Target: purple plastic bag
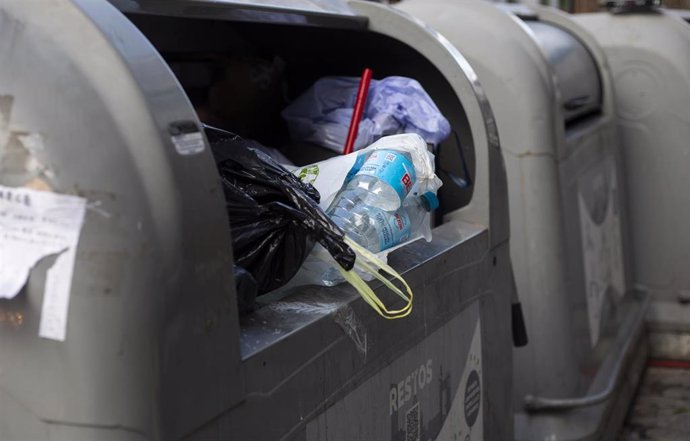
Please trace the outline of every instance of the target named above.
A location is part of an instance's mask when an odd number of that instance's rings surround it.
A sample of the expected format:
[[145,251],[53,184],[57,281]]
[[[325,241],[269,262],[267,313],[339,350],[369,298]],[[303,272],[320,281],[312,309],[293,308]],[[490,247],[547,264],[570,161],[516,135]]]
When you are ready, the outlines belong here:
[[[383,136],[401,133],[418,133],[427,143],[438,144],[450,134],[450,124],[418,82],[410,78],[394,76],[371,81],[365,109],[354,148],[356,150],[369,145]],[[346,140],[360,78],[352,77],[325,77],[320,79],[302,95],[283,110],[282,115],[287,122],[294,141],[308,141],[341,153]]]

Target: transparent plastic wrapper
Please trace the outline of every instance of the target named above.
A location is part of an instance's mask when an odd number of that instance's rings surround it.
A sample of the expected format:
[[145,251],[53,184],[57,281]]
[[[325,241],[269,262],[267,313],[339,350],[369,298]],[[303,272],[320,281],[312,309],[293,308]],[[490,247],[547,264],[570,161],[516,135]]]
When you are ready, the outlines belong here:
[[[417,133],[427,143],[436,145],[445,139],[450,133],[450,124],[418,82],[410,78],[393,76],[378,80],[372,80],[370,86],[363,118],[360,123],[354,149],[358,150],[383,136],[402,133]],[[314,143],[341,153],[346,140],[355,102],[359,79],[355,77],[325,77],[320,79],[309,89],[282,112],[294,140]]]
[[[416,181],[407,195],[407,199],[420,197],[428,193],[436,194],[442,183],[434,172],[434,155],[427,150],[427,145],[418,134],[402,134],[385,137],[366,148],[348,155],[335,157],[328,160],[294,169],[293,173],[301,179],[315,186],[323,196],[320,205],[326,211],[338,200],[339,195],[347,185],[356,176],[373,152],[382,151],[391,151],[402,152],[409,156],[415,169]],[[331,267],[323,249],[316,247],[291,285],[300,284],[320,284],[333,285],[343,281]],[[387,254],[397,248],[422,237],[429,241],[431,240],[430,214],[427,214],[416,230],[410,232],[408,240],[374,254],[385,263]],[[370,277],[363,273],[365,279]]]
[[[427,192],[437,193],[438,189],[442,186],[442,182],[435,173],[435,157],[427,148],[425,141],[417,134],[401,134],[384,137],[367,147],[349,155],[337,156],[314,164],[293,168],[292,172],[304,182],[313,185],[318,191],[321,196],[320,207],[325,210],[329,208],[338,192],[355,176],[371,153],[377,150],[393,150],[409,154],[416,173],[416,182],[409,192],[410,196],[419,196]],[[430,241],[430,232],[423,235]]]

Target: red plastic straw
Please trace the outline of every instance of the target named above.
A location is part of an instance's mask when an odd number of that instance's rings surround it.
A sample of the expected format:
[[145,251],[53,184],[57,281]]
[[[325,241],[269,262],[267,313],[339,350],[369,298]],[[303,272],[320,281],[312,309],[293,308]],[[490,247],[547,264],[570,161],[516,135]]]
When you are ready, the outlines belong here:
[[346,142],[344,147],[343,154],[348,154],[352,152],[357,135],[359,125],[366,102],[370,83],[373,73],[372,69],[366,68],[363,71],[360,81],[351,121]]

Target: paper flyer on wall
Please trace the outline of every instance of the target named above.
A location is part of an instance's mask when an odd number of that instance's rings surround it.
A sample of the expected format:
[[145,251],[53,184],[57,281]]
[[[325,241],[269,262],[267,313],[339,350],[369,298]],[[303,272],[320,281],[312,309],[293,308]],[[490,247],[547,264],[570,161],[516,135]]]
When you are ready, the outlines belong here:
[[39,336],[61,341],[65,339],[70,290],[78,240],[83,223],[86,207],[86,200],[80,197],[33,190],[25,188],[16,188],[0,186],[0,299],[12,299],[18,295],[27,282],[31,271],[41,259],[56,255],[57,259],[47,273],[39,332]]

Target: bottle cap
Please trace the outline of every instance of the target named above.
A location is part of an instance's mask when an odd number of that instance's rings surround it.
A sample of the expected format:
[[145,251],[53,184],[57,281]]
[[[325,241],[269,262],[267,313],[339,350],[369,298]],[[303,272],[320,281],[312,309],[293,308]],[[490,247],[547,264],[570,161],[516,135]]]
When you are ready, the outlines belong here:
[[432,192],[428,192],[421,195],[422,203],[425,209],[430,212],[433,211],[439,207],[439,202],[438,198],[436,194]]

